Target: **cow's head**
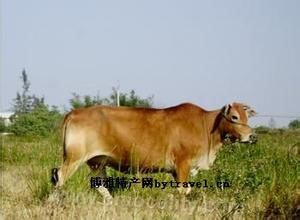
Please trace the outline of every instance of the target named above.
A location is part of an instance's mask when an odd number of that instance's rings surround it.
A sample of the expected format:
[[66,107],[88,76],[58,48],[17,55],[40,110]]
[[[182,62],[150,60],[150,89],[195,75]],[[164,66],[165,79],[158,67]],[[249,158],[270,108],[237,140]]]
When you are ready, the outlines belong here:
[[248,124],[248,118],[253,116],[257,114],[252,108],[247,105],[239,103],[232,103],[234,104],[229,104],[224,106],[221,111],[222,116],[221,123],[222,129],[225,134],[230,136],[234,139],[238,139],[241,142],[255,142],[256,140],[255,136],[252,129],[251,128]]

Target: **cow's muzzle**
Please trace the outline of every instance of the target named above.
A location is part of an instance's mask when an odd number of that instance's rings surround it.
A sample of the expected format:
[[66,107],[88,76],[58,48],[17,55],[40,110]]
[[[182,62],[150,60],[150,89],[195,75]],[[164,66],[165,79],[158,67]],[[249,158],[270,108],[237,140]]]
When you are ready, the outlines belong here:
[[254,144],[257,142],[257,135],[256,134],[252,134],[248,136],[250,137],[246,139],[248,140],[242,140],[239,142],[243,143],[247,143]]
[[51,171],[51,181],[54,186],[56,186],[58,182],[58,168],[53,168]]
[[257,135],[256,134],[252,134],[251,136],[250,134],[250,138],[249,143],[254,144],[258,141]]

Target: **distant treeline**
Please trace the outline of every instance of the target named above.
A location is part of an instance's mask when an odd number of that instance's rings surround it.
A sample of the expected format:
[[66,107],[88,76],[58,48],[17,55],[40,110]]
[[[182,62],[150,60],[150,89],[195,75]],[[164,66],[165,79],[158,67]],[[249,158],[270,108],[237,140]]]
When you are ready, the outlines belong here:
[[[59,111],[58,106],[49,106],[45,101],[45,97],[40,97],[30,92],[30,83],[25,69],[24,68],[21,75],[22,85],[22,92],[17,92],[16,97],[13,101],[12,111],[15,113],[10,117],[11,125],[5,127],[4,119],[0,119],[0,132],[10,132],[20,136],[46,136],[57,132],[64,114],[66,113]],[[76,93],[72,93],[72,97],[69,99],[70,109],[84,108],[87,107],[100,104],[110,105],[146,107],[151,107],[153,104],[153,96],[145,98],[142,98],[136,94],[134,90],[132,90],[128,93],[119,92],[114,87],[111,94],[107,97],[101,98],[99,95],[95,96],[86,95],[82,96]]]
[[[12,111],[15,113],[10,117],[11,125],[5,127],[4,119],[0,117],[0,132],[10,132],[20,136],[47,136],[50,134],[55,134],[58,130],[65,112],[60,112],[57,106],[49,106],[45,101],[45,97],[40,97],[30,92],[30,83],[25,69],[23,69],[21,74],[22,86],[22,92],[17,92],[16,97],[13,101]],[[153,96],[143,98],[137,95],[133,89],[128,93],[119,92],[117,89],[113,88],[111,94],[107,97],[102,98],[98,95],[94,96],[86,95],[81,96],[76,93],[72,93],[72,97],[69,99],[70,109],[83,108],[101,104],[117,106],[146,107],[153,107]],[[274,131],[271,127],[261,126],[257,128],[256,127],[257,133],[268,133]],[[289,123],[289,128],[292,129],[300,128],[300,120],[294,120]]]

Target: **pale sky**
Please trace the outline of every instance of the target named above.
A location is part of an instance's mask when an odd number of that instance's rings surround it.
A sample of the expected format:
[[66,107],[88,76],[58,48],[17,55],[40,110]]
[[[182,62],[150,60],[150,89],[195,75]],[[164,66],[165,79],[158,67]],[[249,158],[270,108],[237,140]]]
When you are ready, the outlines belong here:
[[[29,77],[32,92],[37,95],[44,96],[48,105],[67,106],[72,93],[96,95],[98,91],[103,98],[109,95],[113,86],[120,85],[121,91],[126,92],[133,88],[142,97],[154,95],[154,106],[165,107],[185,102],[192,102],[207,109],[216,109],[235,101],[244,102],[252,106],[261,114],[300,116],[300,0],[286,0],[278,1],[274,0],[198,1],[154,1],[102,1],[98,0],[76,1],[1,0],[1,94],[0,111],[8,110],[17,91],[21,91],[21,70],[25,68]],[[268,124],[269,118],[253,118],[252,125]],[[274,118],[278,126],[286,126],[291,119]]]

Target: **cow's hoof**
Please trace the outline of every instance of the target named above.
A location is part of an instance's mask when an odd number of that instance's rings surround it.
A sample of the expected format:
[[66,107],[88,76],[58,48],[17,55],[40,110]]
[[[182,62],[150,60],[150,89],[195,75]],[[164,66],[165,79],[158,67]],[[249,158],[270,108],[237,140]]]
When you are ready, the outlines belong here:
[[101,185],[98,189],[97,187],[97,190],[103,197],[104,202],[108,204],[111,204],[113,200],[113,198],[108,189],[102,186]]
[[51,172],[51,180],[52,184],[56,186],[58,181],[58,169],[57,168],[53,168]]
[[183,188],[185,187],[179,187],[178,190],[180,195],[186,196],[186,195],[190,194],[191,190],[191,187]]

